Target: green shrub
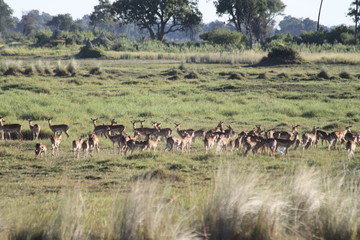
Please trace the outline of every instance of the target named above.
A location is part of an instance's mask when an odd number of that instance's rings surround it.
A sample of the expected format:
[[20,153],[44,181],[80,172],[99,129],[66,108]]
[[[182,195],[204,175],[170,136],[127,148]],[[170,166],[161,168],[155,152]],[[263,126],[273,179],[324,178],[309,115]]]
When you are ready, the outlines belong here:
[[85,46],[81,48],[79,53],[76,56],[76,57],[81,58],[99,58],[103,56],[104,55],[102,51],[100,49],[96,48],[89,48],[86,46]]
[[260,63],[263,64],[299,64],[303,62],[302,58],[301,58],[299,53],[292,48],[287,46],[280,45],[276,45],[278,46],[273,47],[268,54],[268,56],[262,59]]
[[330,77],[328,73],[324,70],[323,70],[321,71],[317,74],[318,79],[319,78],[326,79],[330,79]]
[[340,73],[339,76],[344,79],[351,79],[351,76],[348,72],[344,71]]
[[246,38],[242,33],[220,28],[215,28],[211,31],[200,35],[200,38],[204,40],[214,44],[225,45],[234,46],[238,48],[244,48],[246,43]]

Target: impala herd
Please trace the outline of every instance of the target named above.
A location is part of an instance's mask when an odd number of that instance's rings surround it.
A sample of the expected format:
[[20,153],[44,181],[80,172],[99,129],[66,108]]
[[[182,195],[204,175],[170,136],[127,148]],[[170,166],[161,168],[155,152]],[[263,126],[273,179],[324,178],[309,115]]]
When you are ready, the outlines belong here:
[[[251,151],[254,155],[260,150],[267,153],[271,156],[278,152],[286,155],[292,146],[295,150],[301,145],[304,150],[312,147],[316,148],[321,139],[321,144],[328,143],[328,149],[336,149],[338,145],[344,144],[349,158],[353,156],[357,144],[360,140],[360,136],[351,132],[351,125],[342,130],[335,131],[328,133],[315,127],[310,131],[304,133],[300,136],[297,129],[299,125],[293,126],[290,131],[276,131],[272,129],[264,131],[259,124],[253,129],[249,131],[242,131],[236,135],[235,130],[229,125],[225,130],[221,120],[216,127],[207,131],[190,129],[181,129],[181,123],[174,124],[178,137],[174,136],[172,128],[162,128],[160,123],[156,122],[152,122],[152,127],[144,127],[144,120],[131,121],[134,135],[127,135],[125,132],[125,126],[119,124],[113,119],[110,125],[97,125],[97,119],[91,119],[94,126],[93,131],[89,133],[87,137],[82,136],[72,142],[72,150],[74,158],[79,158],[82,151],[85,157],[94,151],[99,152],[99,138],[103,137],[108,139],[112,142],[114,151],[116,146],[119,152],[125,154],[130,154],[137,149],[141,151],[148,150],[156,151],[158,144],[161,139],[166,143],[165,151],[170,151],[179,150],[184,153],[190,153],[191,145],[196,139],[202,139],[207,154],[211,149],[216,148],[216,153],[224,152],[228,150],[242,150],[246,156]],[[52,155],[58,155],[63,132],[69,137],[68,131],[70,127],[66,124],[52,125],[51,120],[53,119],[48,119],[48,125],[54,135],[50,138],[52,151]],[[11,134],[15,134],[18,139],[24,139],[21,130],[22,126],[19,124],[5,124],[4,117],[0,117],[0,130],[2,134],[2,140],[11,139]],[[29,119],[29,126],[32,133],[32,139],[38,141],[41,129],[38,124],[33,125],[33,121]],[[40,157],[46,156],[47,146],[41,143],[37,143],[35,147],[35,155]],[[140,122],[140,127],[135,125]]]

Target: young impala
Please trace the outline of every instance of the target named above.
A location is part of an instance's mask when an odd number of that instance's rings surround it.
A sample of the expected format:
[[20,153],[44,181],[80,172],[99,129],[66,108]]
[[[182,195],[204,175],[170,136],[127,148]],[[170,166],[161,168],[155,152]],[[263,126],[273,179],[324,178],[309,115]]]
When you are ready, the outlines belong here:
[[38,140],[40,132],[40,126],[38,124],[32,125],[32,120],[27,120],[29,121],[29,125],[30,129],[32,132],[33,136],[33,140]]
[[67,136],[68,137],[69,137],[68,130],[69,130],[69,126],[65,124],[56,125],[52,125],[51,122],[52,118],[48,119],[49,128],[51,129],[54,134],[55,137],[58,133],[60,136],[63,131]]
[[55,150],[57,154],[56,154],[57,156],[60,148],[60,145],[62,137],[61,135],[57,136],[53,136],[50,138],[52,147],[52,155],[55,156]]
[[39,155],[40,159],[43,154],[44,158],[46,158],[46,156],[47,149],[46,145],[39,143],[38,142],[35,146],[35,156],[38,157]]
[[74,158],[79,158],[81,149],[82,149],[83,139],[81,136],[78,140],[74,140],[72,143],[73,155]]
[[19,124],[4,124],[4,117],[0,117],[0,122],[1,126],[0,127],[0,131],[2,131],[2,140],[4,140],[7,135],[10,140],[11,140],[11,133],[15,133],[18,139],[22,140],[23,138],[23,136],[21,132],[21,125]]

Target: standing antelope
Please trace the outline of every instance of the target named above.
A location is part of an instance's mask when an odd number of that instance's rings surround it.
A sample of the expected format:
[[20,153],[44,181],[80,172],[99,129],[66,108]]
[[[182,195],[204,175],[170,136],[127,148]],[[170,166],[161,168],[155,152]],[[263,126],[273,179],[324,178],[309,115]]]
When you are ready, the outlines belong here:
[[[143,122],[144,124],[145,120],[138,120],[136,121],[131,121],[132,125],[133,125],[134,133],[135,135],[135,133],[140,136],[145,136],[150,135],[154,136],[158,134],[158,129],[154,128],[147,128],[143,127]],[[136,128],[136,123],[139,122],[140,122],[141,126],[141,128]]]
[[100,148],[99,147],[99,140],[98,136],[94,133],[91,133],[90,135],[89,133],[89,137],[88,141],[90,149],[89,148],[90,152],[94,151],[99,152]]
[[357,142],[358,142],[358,136],[357,136],[355,137],[354,137],[348,140],[346,144],[346,149],[348,153],[348,159],[352,159],[351,158],[354,154]]
[[188,135],[192,135],[195,131],[192,129],[188,129],[180,130],[181,123],[174,123],[175,125],[175,127],[179,136],[182,138],[184,138],[188,136]]
[[32,132],[33,136],[33,140],[38,140],[40,132],[40,126],[38,124],[32,125],[32,120],[27,120],[29,121],[29,125],[30,129]]
[[72,143],[73,155],[74,158],[79,158],[80,154],[80,150],[82,149],[83,140],[81,136],[78,140],[74,140]]
[[181,150],[184,154],[184,152],[189,154],[190,153],[190,149],[193,137],[194,137],[194,131],[191,132],[193,133],[186,133],[188,134],[184,137],[181,137]]
[[328,149],[330,150],[332,146],[335,150],[336,148],[336,143],[339,142],[342,144],[344,141],[345,143],[345,135],[349,132],[351,132],[350,128],[352,127],[350,126],[348,126],[344,129],[346,130],[341,130],[335,131],[329,134],[328,135],[328,139],[329,145]]
[[68,137],[69,137],[68,130],[69,130],[69,126],[65,124],[56,125],[52,125],[51,122],[52,118],[51,118],[49,119],[48,120],[49,128],[52,130],[55,136],[56,136],[58,132],[60,136],[63,131],[67,136]]
[[[56,150],[56,153],[58,153],[59,150],[62,137],[61,135],[57,136],[53,136],[50,138],[52,147],[52,155],[55,156],[55,152]],[[56,154],[57,155],[59,154]]]
[[116,119],[112,119],[111,124],[112,125],[109,125],[111,135],[118,133],[118,134],[122,134],[125,129],[125,126],[123,125],[118,125],[116,121],[114,120]]
[[274,134],[274,138],[277,139],[281,139],[288,140],[295,135],[296,132],[297,134],[297,127],[301,126],[299,125],[295,125],[297,126],[293,126],[291,131],[275,131]]
[[47,149],[46,145],[39,143],[38,142],[35,146],[35,156],[38,157],[39,155],[40,159],[43,154],[44,158],[46,158],[46,156]]
[[208,153],[209,150],[212,149],[215,144],[217,139],[218,139],[218,135],[216,134],[207,134],[204,139],[204,144],[206,153]]
[[97,123],[96,123],[98,119],[98,118],[93,119],[91,118],[92,121],[94,126],[94,130],[93,131],[96,135],[101,136],[105,136],[105,138],[107,138],[107,134],[109,127],[109,125],[97,125]]
[[124,151],[126,146],[126,137],[121,134],[112,136],[109,134],[110,130],[108,133],[108,137],[111,141],[113,145],[113,150],[115,153],[115,145],[118,145],[119,151],[120,154],[120,151]]
[[285,148],[285,155],[289,154],[288,153],[289,148],[296,143],[299,138],[298,137],[298,133],[296,132],[293,140],[276,139],[277,143],[276,148],[277,151],[279,147]]
[[89,140],[87,139],[88,140],[84,140],[81,147],[83,151],[84,155],[84,158],[88,156],[90,148]]
[[128,151],[130,151],[130,155],[135,149],[140,149],[142,153],[147,147],[148,147],[150,134],[147,134],[146,137],[145,141],[139,141],[133,140],[131,139],[126,142],[126,149],[124,153],[126,155]]
[[302,135],[302,144],[304,145],[303,150],[306,149],[307,149],[311,146],[315,146],[316,148],[318,139],[317,136],[318,136],[317,131],[318,127],[316,127],[314,126],[312,131],[311,132],[307,132]]
[[22,140],[23,138],[23,136],[21,132],[21,125],[19,124],[4,124],[4,117],[0,117],[0,125],[1,123],[0,129],[2,132],[2,140],[4,140],[6,136],[6,134],[11,141],[11,133],[15,133],[18,139]]
[[152,150],[155,152],[157,147],[158,141],[159,143],[160,137],[158,136],[156,136],[155,140],[150,139],[148,140],[147,149]]
[[153,124],[155,129],[159,130],[158,131],[157,136],[161,137],[165,137],[163,138],[166,139],[172,136],[172,129],[168,128],[159,128],[161,127],[161,123],[154,122]]

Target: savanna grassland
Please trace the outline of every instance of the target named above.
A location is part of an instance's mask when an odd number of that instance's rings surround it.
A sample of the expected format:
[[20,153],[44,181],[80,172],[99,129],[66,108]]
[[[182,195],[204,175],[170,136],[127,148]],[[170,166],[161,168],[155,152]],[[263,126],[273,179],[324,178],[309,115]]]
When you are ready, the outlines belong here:
[[[164,152],[165,144],[162,140],[156,151],[135,152],[126,156],[113,151],[110,140],[100,137],[100,152],[74,160],[71,149],[71,142],[94,129],[91,118],[98,118],[98,124],[109,124],[113,118],[125,126],[126,134],[133,134],[131,121],[141,119],[148,128],[151,121],[161,122],[163,128],[173,128],[173,135],[177,136],[174,122],[180,122],[182,127],[207,130],[215,127],[220,120],[234,128],[237,133],[250,130],[260,124],[266,129],[290,130],[292,126],[299,124],[299,133],[310,131],[314,125],[327,132],[341,130],[350,125],[355,133],[360,128],[359,105],[360,75],[358,54],[302,54],[307,62],[296,65],[261,66],[255,64],[267,53],[248,53],[203,55],[199,54],[170,55],[153,53],[141,53],[137,56],[110,53],[111,57],[98,60],[70,60],[71,50],[62,50],[54,54],[47,50],[28,51],[7,49],[0,74],[0,115],[5,117],[6,123],[21,123],[25,140],[0,141],[0,237],[4,239],[360,239],[359,162],[358,154],[349,160],[343,145],[337,150],[328,151],[326,143],[319,143],[318,149],[291,150],[287,156],[277,153],[273,158],[264,153],[245,156],[242,151],[216,153],[214,148],[206,154],[201,138],[192,143],[190,154]],[[52,124],[68,124],[70,137],[63,136],[59,153],[52,157],[50,142],[51,132],[46,121],[53,117]],[[34,157],[35,141],[31,140],[28,118],[40,125],[42,130],[40,142],[46,144],[49,149],[46,159]],[[53,72],[45,73],[45,69],[66,69],[72,73],[56,76]],[[9,65],[20,70],[12,74],[4,74]]]

